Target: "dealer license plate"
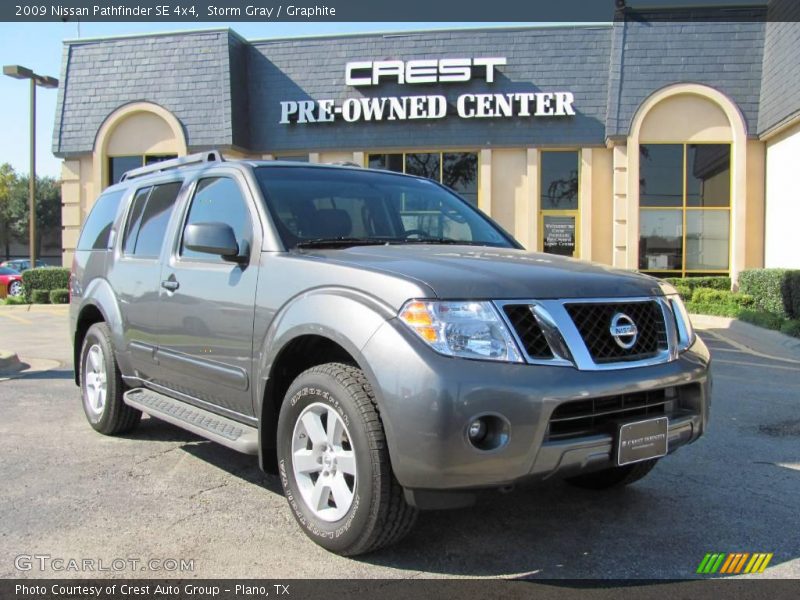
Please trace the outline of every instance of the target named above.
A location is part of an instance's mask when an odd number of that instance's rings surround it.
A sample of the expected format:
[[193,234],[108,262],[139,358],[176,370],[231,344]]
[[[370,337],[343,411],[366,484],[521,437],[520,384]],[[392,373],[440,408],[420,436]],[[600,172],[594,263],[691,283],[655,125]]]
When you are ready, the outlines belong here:
[[663,417],[619,424],[616,464],[620,466],[663,456],[667,454],[668,448],[668,417]]

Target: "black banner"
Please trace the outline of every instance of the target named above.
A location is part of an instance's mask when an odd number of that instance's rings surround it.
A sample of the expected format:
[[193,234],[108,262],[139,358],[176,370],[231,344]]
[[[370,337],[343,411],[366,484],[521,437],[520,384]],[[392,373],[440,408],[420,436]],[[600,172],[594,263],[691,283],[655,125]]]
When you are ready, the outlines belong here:
[[[651,8],[659,8],[657,15],[647,14],[648,20],[708,21],[740,21],[772,19],[797,20],[796,11],[778,11],[775,17],[766,15],[767,0],[671,0],[665,3],[661,0],[534,0],[459,0],[431,2],[427,0],[404,0],[398,3],[369,0],[304,0],[296,5],[282,0],[59,0],[54,2],[31,0],[4,0],[0,5],[0,21],[121,21],[192,22],[227,21],[231,22],[320,21],[367,22],[372,21],[433,22],[611,22],[625,11],[646,12]],[[663,9],[665,5],[676,9],[665,13]],[[779,3],[785,0],[772,0]]]
[[94,580],[0,580],[0,597],[4,600],[262,600],[266,599],[301,600],[368,599],[397,600],[449,599],[472,600],[506,599],[569,600],[575,598],[585,598],[593,600],[616,600],[624,596],[643,600],[662,600],[666,598],[707,599],[711,600],[745,598],[779,600],[797,598],[798,582],[791,580],[655,580],[486,580],[422,580],[418,579],[384,580],[151,580],[98,579]]

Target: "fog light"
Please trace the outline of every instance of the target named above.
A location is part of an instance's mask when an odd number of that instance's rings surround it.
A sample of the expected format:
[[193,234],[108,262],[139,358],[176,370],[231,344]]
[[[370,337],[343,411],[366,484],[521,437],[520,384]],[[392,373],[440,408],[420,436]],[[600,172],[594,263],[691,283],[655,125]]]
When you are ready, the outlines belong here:
[[477,419],[471,423],[469,427],[468,434],[471,442],[478,443],[484,439],[486,435],[487,431],[487,427],[485,421],[482,419]]

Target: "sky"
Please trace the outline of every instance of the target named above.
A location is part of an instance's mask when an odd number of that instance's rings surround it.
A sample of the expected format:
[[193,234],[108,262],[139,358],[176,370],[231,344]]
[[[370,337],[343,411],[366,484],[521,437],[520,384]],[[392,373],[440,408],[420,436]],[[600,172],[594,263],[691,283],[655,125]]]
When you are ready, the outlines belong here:
[[[483,24],[454,22],[412,23],[395,22],[343,23],[328,22],[310,23],[204,23],[198,27],[198,23],[131,23],[60,22],[56,23],[0,23],[0,65],[20,64],[41,75],[60,77],[63,40],[165,31],[230,27],[245,38],[250,39],[304,35],[449,28],[447,27],[475,27]],[[29,105],[30,101],[29,82],[0,76],[0,163],[10,163],[18,173],[29,173]],[[57,90],[38,87],[37,91],[36,148],[36,175],[58,177],[60,173],[60,160],[52,155],[51,146],[57,94]],[[526,23],[491,23],[492,26],[520,26]]]

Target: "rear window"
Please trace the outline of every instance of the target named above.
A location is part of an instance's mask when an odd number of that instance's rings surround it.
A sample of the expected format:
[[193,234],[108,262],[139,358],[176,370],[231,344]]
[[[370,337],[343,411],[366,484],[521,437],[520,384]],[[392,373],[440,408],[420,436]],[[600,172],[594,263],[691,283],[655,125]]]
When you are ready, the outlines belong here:
[[159,256],[176,199],[181,187],[182,182],[172,182],[139,190],[134,199],[130,212],[123,241],[123,253],[141,258],[155,258]]
[[101,195],[95,203],[85,223],[77,245],[77,250],[104,250],[108,248],[109,237],[121,198],[123,194],[123,189]]

